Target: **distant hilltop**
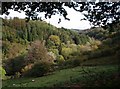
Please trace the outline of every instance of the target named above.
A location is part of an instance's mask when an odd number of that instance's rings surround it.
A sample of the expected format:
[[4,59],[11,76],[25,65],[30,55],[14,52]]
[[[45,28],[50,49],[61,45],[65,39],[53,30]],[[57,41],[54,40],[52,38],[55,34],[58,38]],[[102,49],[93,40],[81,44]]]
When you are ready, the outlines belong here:
[[91,29],[71,29],[69,30],[75,31],[79,33],[84,33],[89,32],[87,31]]
[[101,27],[93,27],[89,29],[71,29],[69,30],[75,31],[81,34],[84,34],[90,32],[94,30],[100,31],[101,30],[105,30]]

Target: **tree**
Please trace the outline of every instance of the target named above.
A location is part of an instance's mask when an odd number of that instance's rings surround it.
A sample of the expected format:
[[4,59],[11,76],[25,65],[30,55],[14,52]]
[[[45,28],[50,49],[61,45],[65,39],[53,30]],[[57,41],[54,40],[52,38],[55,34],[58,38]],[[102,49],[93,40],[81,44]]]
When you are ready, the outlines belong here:
[[27,61],[29,65],[30,64],[32,63],[32,64],[40,62],[53,63],[53,58],[48,54],[47,50],[42,42],[38,40],[37,40],[33,42],[32,41],[31,46],[28,51],[28,55],[26,59],[26,63]]
[[40,77],[52,71],[52,68],[50,64],[45,62],[41,62],[40,64],[39,62],[37,63],[34,65],[33,65],[31,69],[27,71],[24,75],[25,76],[30,77],[28,76],[33,77]]
[[48,38],[56,44],[56,45],[60,45],[60,40],[59,36],[53,35],[52,35]]
[[73,52],[71,48],[69,48],[63,47],[62,50],[61,54],[63,55],[66,60],[67,60],[71,53],[72,55]]
[[26,57],[25,62],[26,66],[22,69],[22,75],[25,76],[35,76],[33,77],[43,76],[43,75],[48,73],[48,72],[52,71],[52,66],[54,62],[54,59],[52,55],[48,52],[47,51],[47,50],[42,42],[38,40],[37,40],[33,42],[32,41],[31,46],[28,51],[28,55]]
[[[35,20],[39,19],[41,20],[40,16],[39,18],[37,12],[45,12],[45,18],[51,18],[51,14],[52,15],[58,14],[57,13],[62,15],[65,19],[69,20],[71,19],[67,18],[67,12],[64,8],[64,6],[66,6],[70,8],[73,8],[75,10],[83,13],[85,17],[87,17],[82,20],[86,20],[86,18],[94,25],[94,26],[98,25],[100,26],[104,26],[109,25],[111,27],[113,26],[109,24],[113,24],[120,21],[120,6],[119,8],[120,2],[96,2],[98,3],[94,2],[77,2],[73,1],[75,2],[2,2],[2,14],[4,13],[8,15],[9,14],[8,10],[11,9],[15,10],[13,11],[19,11],[17,12],[24,11],[27,17],[26,18],[28,22],[30,19]],[[62,19],[59,19],[59,23],[61,20]]]

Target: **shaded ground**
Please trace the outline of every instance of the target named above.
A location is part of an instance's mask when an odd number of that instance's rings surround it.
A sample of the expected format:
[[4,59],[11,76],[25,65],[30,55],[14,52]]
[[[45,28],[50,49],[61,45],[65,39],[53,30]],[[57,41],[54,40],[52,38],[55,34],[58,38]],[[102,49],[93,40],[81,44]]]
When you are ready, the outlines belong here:
[[111,56],[103,57],[102,57],[91,59],[81,63],[81,65],[90,66],[103,65],[108,65],[119,64],[120,62],[120,61],[117,57],[116,59],[116,56],[110,55]]

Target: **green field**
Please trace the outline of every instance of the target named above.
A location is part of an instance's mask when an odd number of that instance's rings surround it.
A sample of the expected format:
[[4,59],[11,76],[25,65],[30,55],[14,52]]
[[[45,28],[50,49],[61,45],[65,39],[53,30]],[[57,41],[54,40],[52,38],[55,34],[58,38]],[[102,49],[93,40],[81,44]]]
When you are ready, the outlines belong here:
[[3,87],[44,87],[61,86],[66,86],[64,87],[71,85],[71,84],[74,85],[74,84],[81,85],[81,86],[85,84],[87,84],[87,86],[94,86],[94,83],[91,84],[92,81],[95,81],[101,79],[101,80],[106,79],[105,82],[106,83],[107,83],[106,87],[107,86],[111,85],[112,82],[112,85],[117,85],[116,86],[119,84],[118,79],[116,83],[114,79],[114,83],[116,84],[113,84],[113,80],[110,79],[111,77],[110,78],[108,77],[114,74],[117,74],[118,72],[118,66],[116,65],[110,65],[106,66],[97,66],[87,67],[87,66],[71,68],[69,69],[65,69],[53,72],[52,74],[46,76],[35,78],[26,78],[12,79],[3,81]]

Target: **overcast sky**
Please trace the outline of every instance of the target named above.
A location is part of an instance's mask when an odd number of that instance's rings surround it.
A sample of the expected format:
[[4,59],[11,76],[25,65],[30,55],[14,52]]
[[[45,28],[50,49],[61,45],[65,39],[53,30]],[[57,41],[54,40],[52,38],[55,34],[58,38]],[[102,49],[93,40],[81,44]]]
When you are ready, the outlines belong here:
[[[87,29],[91,27],[89,21],[87,21],[83,20],[85,21],[81,20],[83,21],[79,20],[81,19],[85,16],[81,14],[83,13],[81,13],[76,11],[72,8],[65,7],[66,11],[67,9],[68,16],[66,17],[70,18],[70,21],[63,19],[65,18],[61,16],[57,14],[58,15],[54,15],[49,19],[45,19],[44,17],[44,13],[40,13],[39,17],[40,15],[42,18],[43,19],[47,22],[57,27],[62,27],[70,29],[81,29],[79,30]],[[21,13],[10,10],[10,15],[9,13],[8,19],[10,17],[14,17],[25,18],[25,13],[23,12]],[[60,16],[61,19],[61,21],[58,25],[59,18]],[[6,15],[1,16],[3,17]]]

